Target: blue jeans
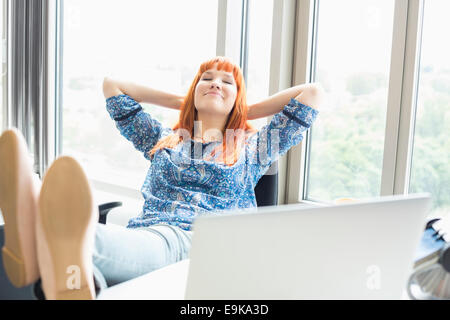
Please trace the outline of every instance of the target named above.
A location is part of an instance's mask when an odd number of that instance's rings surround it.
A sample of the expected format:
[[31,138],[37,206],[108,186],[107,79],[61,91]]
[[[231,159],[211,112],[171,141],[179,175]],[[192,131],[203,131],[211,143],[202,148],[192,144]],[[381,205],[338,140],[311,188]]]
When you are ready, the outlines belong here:
[[93,254],[94,278],[97,294],[100,290],[137,277],[182,260],[188,258],[191,243],[192,231],[186,231],[180,228],[174,226],[158,224],[152,226],[133,229],[113,224],[97,224],[95,246]]

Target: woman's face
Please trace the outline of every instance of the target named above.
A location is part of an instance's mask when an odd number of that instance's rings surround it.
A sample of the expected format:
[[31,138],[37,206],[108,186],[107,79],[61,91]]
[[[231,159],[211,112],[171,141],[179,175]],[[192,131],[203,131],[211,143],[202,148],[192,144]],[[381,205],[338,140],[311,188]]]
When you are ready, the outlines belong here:
[[197,111],[206,114],[228,116],[234,105],[237,94],[237,86],[233,75],[231,72],[227,72],[223,70],[217,70],[217,64],[215,64],[213,68],[208,70],[203,73],[195,89],[194,104]]

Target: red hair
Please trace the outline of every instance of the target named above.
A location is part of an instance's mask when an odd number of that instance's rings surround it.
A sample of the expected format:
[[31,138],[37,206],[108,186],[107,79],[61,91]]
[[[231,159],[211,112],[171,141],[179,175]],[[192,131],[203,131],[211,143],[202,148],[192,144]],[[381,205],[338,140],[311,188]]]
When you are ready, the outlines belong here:
[[[227,72],[232,72],[237,86],[237,96],[233,107],[228,117],[223,134],[223,143],[214,149],[206,160],[211,159],[216,153],[223,152],[220,156],[215,159],[216,162],[225,162],[226,165],[231,166],[238,160],[242,147],[242,143],[249,134],[256,132],[252,125],[247,122],[248,116],[248,108],[246,98],[246,92],[244,79],[240,67],[235,64],[225,57],[218,56],[201,64],[200,68],[191,85],[188,92],[181,105],[180,115],[178,123],[172,128],[175,132],[168,136],[161,139],[157,143],[149,153],[151,159],[155,152],[164,148],[174,148],[182,141],[183,137],[178,131],[178,129],[185,129],[193,138],[194,124],[197,115],[197,111],[194,105],[194,101],[195,89],[203,73],[208,70],[213,68],[217,62],[217,70],[224,70]],[[227,140],[226,133],[230,128],[234,134],[230,148],[227,148]]]

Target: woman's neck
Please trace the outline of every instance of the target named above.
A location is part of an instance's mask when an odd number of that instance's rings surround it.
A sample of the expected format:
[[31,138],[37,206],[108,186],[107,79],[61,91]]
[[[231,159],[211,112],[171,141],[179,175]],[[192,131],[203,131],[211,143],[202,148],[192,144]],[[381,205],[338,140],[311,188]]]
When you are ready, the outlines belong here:
[[227,118],[222,119],[217,116],[205,115],[198,113],[197,115],[197,119],[194,123],[194,135],[193,140],[198,141],[206,142],[217,141],[223,141],[223,134]]

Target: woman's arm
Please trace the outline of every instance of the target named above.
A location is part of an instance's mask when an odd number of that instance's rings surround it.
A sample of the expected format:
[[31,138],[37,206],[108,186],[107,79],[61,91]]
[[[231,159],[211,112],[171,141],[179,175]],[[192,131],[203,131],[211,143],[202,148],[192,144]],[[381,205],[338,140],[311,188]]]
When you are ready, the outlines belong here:
[[178,110],[180,110],[182,101],[185,97],[172,94],[157,90],[130,82],[124,81],[119,81],[111,79],[112,78],[105,77],[103,83],[103,92],[106,99],[110,97],[115,96],[122,94],[126,94],[132,98],[137,102],[147,103],[161,106]]
[[261,176],[265,174],[273,162],[283,155],[288,152],[288,150],[302,141],[304,136],[304,132],[309,129],[317,117],[319,111],[291,97],[290,100],[283,108],[281,112],[276,113],[268,124],[264,126],[248,139],[247,149],[249,176],[256,180],[253,181],[255,185]]
[[324,91],[320,83],[311,83],[309,84],[304,84],[292,87],[281,91],[262,101],[249,106],[248,115],[248,119],[251,120],[273,115],[283,110],[284,106],[288,104],[291,98],[293,98],[302,103],[314,109],[318,110],[322,100]]

